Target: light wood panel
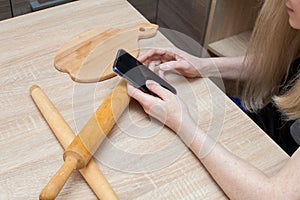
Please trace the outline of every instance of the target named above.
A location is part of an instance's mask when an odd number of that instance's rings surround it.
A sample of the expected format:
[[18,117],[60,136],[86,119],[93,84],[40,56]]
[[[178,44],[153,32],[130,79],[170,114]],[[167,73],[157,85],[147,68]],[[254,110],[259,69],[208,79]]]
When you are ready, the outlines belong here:
[[[81,84],[73,82],[68,75],[57,71],[53,65],[55,55],[62,44],[78,34],[90,29],[110,26],[114,28],[127,28],[147,21],[124,0],[91,0],[87,1],[79,1],[0,22],[0,83],[1,87],[0,94],[1,113],[0,118],[0,151],[1,155],[0,174],[0,199],[37,199],[41,190],[63,162],[62,156],[63,150],[33,102],[29,93],[29,88],[36,83],[42,88],[60,112],[75,133],[79,132],[90,117],[120,79],[116,78],[99,83],[91,84]],[[110,184],[120,199],[228,199],[200,163],[188,149],[184,146],[173,132],[155,121],[148,118],[136,102],[132,102],[95,155],[95,160]],[[219,142],[226,146],[229,150],[255,165],[269,175],[277,172],[289,157],[269,138],[208,79],[196,79],[186,80],[176,74],[171,74],[166,78],[176,87],[178,94],[187,104],[194,118],[199,120],[199,126],[208,131],[220,130]],[[74,172],[57,199],[96,199],[96,197],[78,172]],[[141,48],[171,46],[170,42],[159,33],[156,37],[138,42]]]
[[208,50],[209,50],[213,53],[218,56],[224,56],[228,57],[241,56],[245,55],[247,48],[247,46],[251,36],[252,31],[247,31],[236,35],[211,43],[208,46]]
[[72,79],[78,82],[86,82],[86,83],[102,81],[109,79],[117,75],[112,70],[114,60],[119,49],[122,49],[128,52],[135,57],[139,56],[138,45],[138,40],[143,39],[150,38],[157,34],[158,26],[155,24],[147,23],[143,23],[128,29],[118,29],[108,28],[99,30],[95,29],[88,31],[76,36],[66,43],[63,46],[57,53],[54,63],[56,68],[60,71],[68,73]]
[[[255,0],[212,0],[212,3],[210,11],[209,21],[208,23],[204,45],[207,49],[209,45],[214,46],[209,44],[237,35],[246,31],[251,31],[254,25],[260,6],[259,2]],[[228,49],[224,51],[232,51],[235,47],[228,44]],[[209,48],[213,53],[225,50],[213,49]],[[222,56],[226,54],[216,54]],[[242,45],[246,46],[247,42]],[[238,49],[234,50],[237,51]],[[236,37],[239,38],[239,36]]]
[[0,20],[6,19],[11,17],[13,15],[11,14],[10,1],[8,0],[0,0]]
[[[75,137],[75,135],[69,125],[68,125],[44,92],[43,92],[41,88],[35,85],[30,88],[30,92],[31,96],[38,108],[41,113],[58,140],[61,144],[65,150]],[[93,159],[92,159],[84,169],[79,170],[80,172],[99,199],[106,200],[117,200],[116,194],[111,187]]]

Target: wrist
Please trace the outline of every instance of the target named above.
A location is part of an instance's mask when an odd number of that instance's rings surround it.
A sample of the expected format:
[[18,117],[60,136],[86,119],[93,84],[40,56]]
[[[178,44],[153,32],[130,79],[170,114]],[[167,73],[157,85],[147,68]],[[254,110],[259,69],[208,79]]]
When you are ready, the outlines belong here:
[[188,58],[188,62],[190,62],[194,67],[196,76],[199,77],[206,77],[204,78],[213,77],[220,77],[220,73],[215,58],[201,58],[192,56]]
[[200,72],[202,77],[207,77],[205,78],[212,77],[221,77],[219,69],[219,66],[215,63],[216,59],[214,58],[199,58],[199,61],[197,67],[199,71]]
[[215,72],[214,71],[214,76],[221,77],[230,80],[235,80],[239,79],[241,75],[241,71],[244,58],[244,56],[240,56],[242,57],[224,57],[212,58],[210,59],[214,66]]
[[194,121],[192,120],[185,120],[185,122],[181,124],[179,128],[176,131],[177,134],[189,148],[191,146],[193,142],[195,138],[195,137],[200,129],[198,127]]
[[195,123],[191,124],[191,123],[183,126],[177,133],[178,135],[188,148],[201,160],[205,158],[214,149],[217,143],[217,140],[213,138],[208,135]]

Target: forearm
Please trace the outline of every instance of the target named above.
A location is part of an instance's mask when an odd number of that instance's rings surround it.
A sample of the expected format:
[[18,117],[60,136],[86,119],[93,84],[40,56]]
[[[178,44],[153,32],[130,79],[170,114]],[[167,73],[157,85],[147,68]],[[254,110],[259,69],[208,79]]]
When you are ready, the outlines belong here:
[[140,90],[128,84],[128,94],[135,99],[140,102],[146,113],[151,115],[172,129],[195,154],[207,169],[212,176],[228,196],[232,199],[281,199],[300,200],[300,186],[299,181],[300,173],[299,169],[300,163],[300,149],[296,152],[286,165],[281,170],[279,173],[269,178],[261,171],[233,154],[212,138],[199,129],[197,125],[193,120],[186,106],[180,98],[161,86],[156,82],[148,80],[145,85],[161,98],[158,98],[144,93]]
[[274,189],[270,180],[266,175],[256,168],[248,163],[244,161],[230,152],[221,145],[200,130],[193,129],[193,131],[190,129],[186,131],[182,131],[178,134],[186,144],[194,153],[199,159],[209,172],[218,184],[220,186],[230,199],[275,199],[271,197],[274,193]]
[[210,58],[210,62],[208,66],[209,67],[213,70],[217,69],[217,71],[213,71],[212,74],[213,77],[217,76],[218,78],[221,74],[221,76],[223,79],[234,80],[243,79],[245,78],[242,73],[242,67],[244,59],[244,56],[240,56],[242,57],[224,57]]
[[246,78],[245,75],[241,74],[242,72],[242,65],[244,60],[244,56],[240,56],[242,57],[223,57],[207,58],[189,57],[188,59],[201,75],[203,77],[219,77],[224,79],[233,80],[243,79]]
[[[230,96],[239,97],[241,96],[241,91],[243,90],[242,83],[247,79],[248,73],[243,70],[243,66],[244,57],[229,57],[207,58],[196,58],[192,59],[192,61],[197,70],[196,71],[199,75],[197,76],[204,77],[209,77],[221,79],[223,80],[222,84],[224,84],[225,88],[226,94]],[[221,84],[221,89],[223,86]]]
[[260,199],[275,199],[270,196],[273,196],[273,190],[272,183],[268,177],[263,173],[252,165],[246,162],[233,154],[219,144],[216,145],[207,156],[199,158],[203,164],[218,184],[220,186],[230,199],[239,199],[237,200],[251,199],[255,200]]

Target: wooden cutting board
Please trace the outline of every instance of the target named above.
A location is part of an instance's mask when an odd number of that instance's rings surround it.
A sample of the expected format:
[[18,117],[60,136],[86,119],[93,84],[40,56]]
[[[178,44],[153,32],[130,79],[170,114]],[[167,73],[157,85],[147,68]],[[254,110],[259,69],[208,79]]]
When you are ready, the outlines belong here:
[[158,27],[157,25],[148,23],[143,23],[128,29],[122,29],[106,28],[89,30],[76,36],[64,44],[56,54],[54,63],[56,68],[61,71],[68,73],[75,82],[96,82],[105,80],[113,77],[116,75],[112,70],[112,65],[117,53],[118,49],[123,49],[129,52],[135,57],[137,57],[139,53],[138,40],[152,37],[156,35]]

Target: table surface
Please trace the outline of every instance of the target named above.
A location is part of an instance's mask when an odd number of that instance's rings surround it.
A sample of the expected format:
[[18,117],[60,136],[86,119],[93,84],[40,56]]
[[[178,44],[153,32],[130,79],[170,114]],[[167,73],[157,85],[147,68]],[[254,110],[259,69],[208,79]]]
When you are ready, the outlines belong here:
[[[93,28],[106,27],[127,28],[146,21],[135,9],[124,0],[87,0],[74,2],[53,8],[0,22],[0,81],[1,85],[0,96],[1,105],[0,144],[1,161],[0,166],[0,199],[37,199],[40,192],[52,176],[63,163],[62,155],[63,150],[29,95],[29,88],[36,83],[43,89],[71,127],[77,133],[119,80],[117,77],[100,83],[86,84],[74,83],[67,74],[58,71],[53,67],[54,56],[62,44],[79,33]],[[228,199],[198,160],[184,145],[172,131],[147,116],[136,102],[132,101],[127,109],[95,155],[95,160],[120,199]],[[287,160],[288,156],[271,140],[241,111],[227,98],[225,94],[208,79],[195,79],[187,80],[177,75],[171,74],[167,79],[178,89],[178,94],[187,104],[194,118],[198,121],[200,126],[231,151],[254,165],[269,175],[278,171]],[[96,197],[79,173],[75,170],[59,195],[56,199],[96,199]],[[171,46],[167,39],[159,34],[153,38],[140,41],[140,47]]]

